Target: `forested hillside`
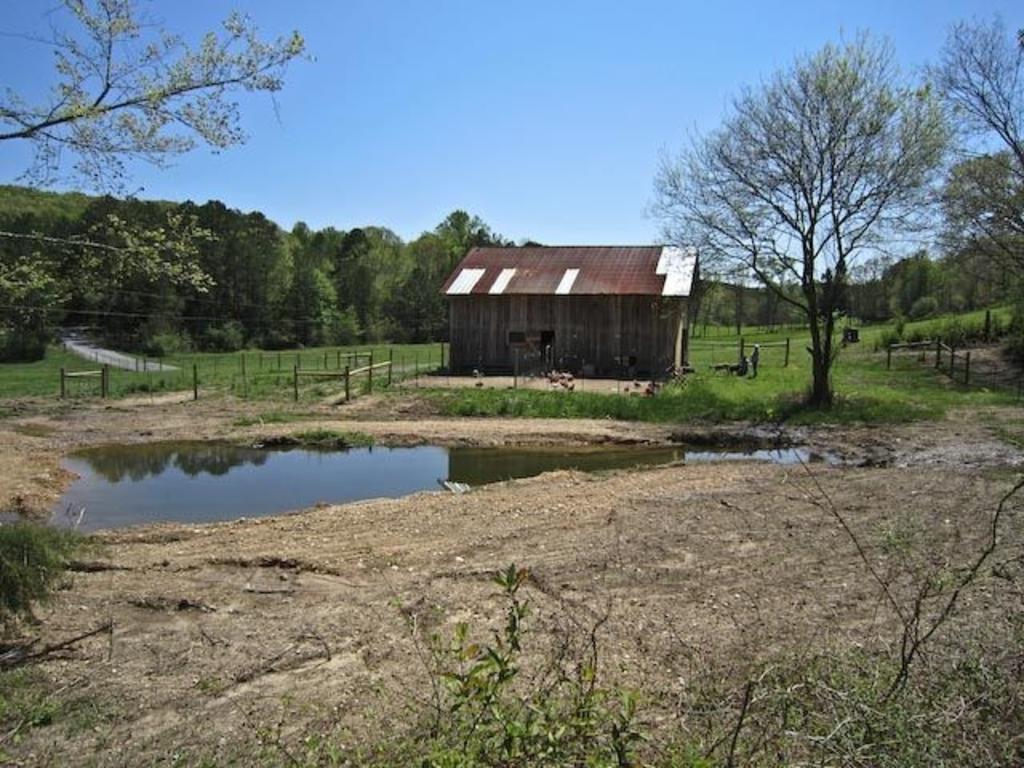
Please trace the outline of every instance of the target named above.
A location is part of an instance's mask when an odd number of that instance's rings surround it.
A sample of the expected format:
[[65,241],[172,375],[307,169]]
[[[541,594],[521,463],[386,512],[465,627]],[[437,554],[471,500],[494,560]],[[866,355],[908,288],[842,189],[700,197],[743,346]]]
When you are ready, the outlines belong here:
[[431,231],[408,243],[384,227],[313,230],[301,222],[286,232],[259,212],[242,213],[217,201],[177,203],[42,192],[20,187],[0,186],[0,328],[5,328],[0,356],[7,360],[39,358],[59,325],[89,325],[115,346],[158,354],[182,349],[233,350],[249,344],[270,348],[385,340],[424,341],[440,339],[445,330],[445,308],[438,289],[452,267],[474,245],[507,243],[478,218],[456,210]]
[[[882,257],[867,261],[855,270],[846,289],[843,305],[845,313],[857,323],[881,322],[901,318],[917,320],[940,314],[961,313],[1005,303],[1017,303],[1020,297],[1020,279],[1014,272],[980,252],[962,247],[935,259],[923,250],[902,258]],[[776,294],[760,286],[744,286],[726,282],[709,281],[704,288],[697,331],[705,324],[743,327],[748,326],[770,327],[804,322],[799,312]],[[798,292],[798,286],[791,286],[791,291]]]
[[[60,325],[90,325],[113,346],[157,355],[186,349],[228,351],[251,345],[269,349],[382,341],[421,342],[446,338],[446,307],[438,289],[454,265],[475,245],[512,244],[476,217],[459,210],[409,243],[385,227],[313,230],[301,222],[287,232],[259,212],[243,213],[214,200],[206,203],[128,200],[0,185],[0,360],[39,359]],[[876,257],[855,271],[845,293],[844,310],[859,323],[964,311],[1020,300],[1017,274],[970,247],[952,248],[938,259],[922,251],[903,258]],[[769,327],[802,322],[800,313],[777,294],[761,287],[708,278],[701,297],[696,332],[706,325]]]

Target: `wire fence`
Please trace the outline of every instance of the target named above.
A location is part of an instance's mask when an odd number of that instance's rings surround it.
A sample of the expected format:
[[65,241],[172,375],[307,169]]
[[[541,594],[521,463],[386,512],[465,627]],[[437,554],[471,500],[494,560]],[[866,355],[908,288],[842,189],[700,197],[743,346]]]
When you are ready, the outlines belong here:
[[889,344],[886,349],[886,368],[891,370],[893,365],[913,361],[920,365],[929,365],[955,383],[965,387],[1002,391],[1014,394],[1018,400],[1024,399],[1024,370],[1011,365],[1002,357],[998,349],[990,346],[980,347],[956,348],[937,339],[914,342]]
[[[227,354],[173,355],[156,364],[153,359],[142,357],[129,369],[84,360],[79,364],[61,367],[58,381],[54,381],[61,398],[114,397],[180,392],[189,393],[197,399],[205,392],[227,393],[240,398],[269,399],[278,398],[311,399],[343,394],[345,369],[351,371],[350,396],[361,394],[371,387],[379,389],[442,368],[446,359],[446,344],[417,346],[379,346],[363,349],[341,348],[280,351],[250,351]],[[375,381],[359,368],[374,364]]]
[[733,341],[713,341],[701,339],[691,339],[689,343],[689,361],[691,366],[697,370],[728,370],[734,366],[739,366],[744,358],[750,359],[756,347],[759,367],[789,367],[793,346],[790,338],[776,341],[751,343],[746,341],[743,336]]

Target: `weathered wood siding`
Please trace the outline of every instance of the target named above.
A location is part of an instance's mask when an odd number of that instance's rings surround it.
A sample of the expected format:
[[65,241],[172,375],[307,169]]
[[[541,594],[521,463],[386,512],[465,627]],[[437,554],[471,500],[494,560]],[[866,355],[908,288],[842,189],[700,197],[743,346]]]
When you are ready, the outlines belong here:
[[450,360],[453,371],[476,369],[491,372],[512,370],[516,345],[510,341],[510,332],[524,334],[526,342],[518,345],[524,357],[542,352],[542,333],[553,332],[553,359],[555,366],[573,369],[588,365],[599,375],[617,374],[634,358],[636,375],[661,375],[674,363],[676,340],[680,322],[686,322],[685,300],[633,295],[612,296],[585,295],[577,296],[519,295],[497,296],[472,295],[450,297]]

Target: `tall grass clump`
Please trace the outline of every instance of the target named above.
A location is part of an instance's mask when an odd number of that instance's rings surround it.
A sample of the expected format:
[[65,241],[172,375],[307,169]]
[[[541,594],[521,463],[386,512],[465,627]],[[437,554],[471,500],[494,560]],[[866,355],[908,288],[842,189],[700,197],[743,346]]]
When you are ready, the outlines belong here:
[[84,537],[74,531],[58,529],[25,521],[0,525],[0,618],[6,621],[30,614],[33,603],[46,601],[74,554],[83,546]]

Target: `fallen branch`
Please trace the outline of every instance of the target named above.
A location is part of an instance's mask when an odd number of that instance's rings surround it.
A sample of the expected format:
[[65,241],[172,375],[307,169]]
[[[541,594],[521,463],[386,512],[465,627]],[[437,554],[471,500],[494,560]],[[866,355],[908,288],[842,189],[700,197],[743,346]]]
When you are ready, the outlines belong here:
[[68,648],[82,641],[103,633],[107,633],[113,638],[113,621],[108,621],[92,630],[60,642],[44,646],[36,651],[29,651],[39,639],[34,640],[10,650],[0,656],[0,668],[9,668],[27,663],[39,661],[55,653]]
[[250,584],[246,584],[242,591],[254,594],[273,594],[290,595],[297,591],[293,588],[263,588],[255,587]]
[[134,569],[132,567],[99,561],[70,561],[67,566],[67,570],[73,572],[91,573],[113,571],[130,571]]

